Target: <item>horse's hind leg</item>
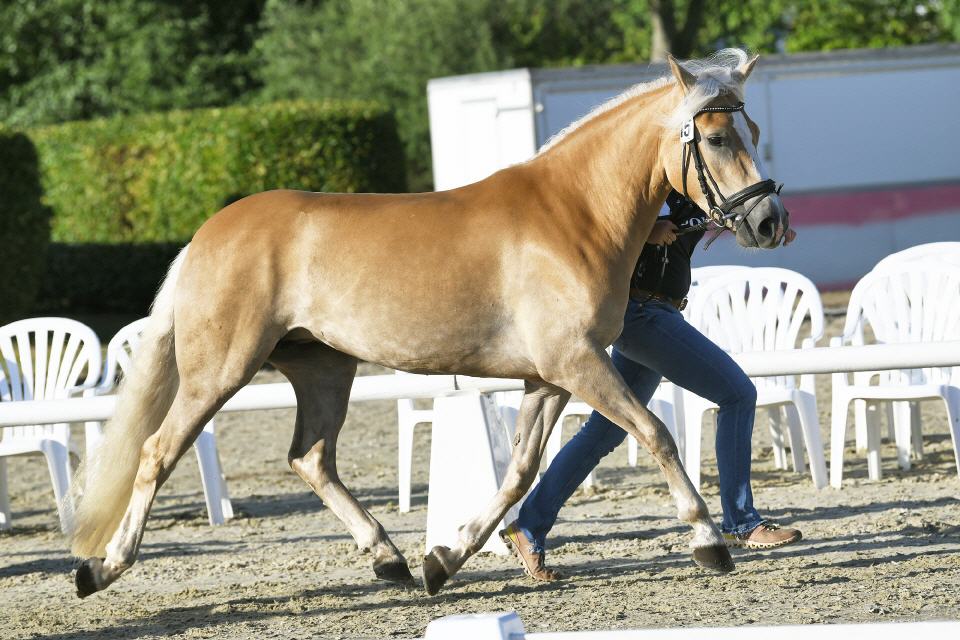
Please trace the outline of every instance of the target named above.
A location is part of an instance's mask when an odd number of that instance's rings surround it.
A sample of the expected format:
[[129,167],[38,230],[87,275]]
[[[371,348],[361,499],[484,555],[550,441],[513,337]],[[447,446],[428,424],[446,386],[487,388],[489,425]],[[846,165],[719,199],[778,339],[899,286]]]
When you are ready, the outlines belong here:
[[[232,370],[227,362],[217,362],[217,371],[195,372],[183,376],[173,403],[158,431],[148,438],[140,450],[140,461],[130,500],[121,522],[107,545],[105,558],[89,558],[79,566],[75,579],[78,595],[84,597],[105,588],[114,581],[135,562],[150,509],[157,492],[172,472],[177,462],[193,443],[205,425],[228,399],[253,376],[263,359],[248,361]],[[230,379],[221,373],[230,370],[237,371]]]
[[298,403],[296,427],[288,459],[293,470],[312,487],[326,505],[346,526],[361,550],[371,550],[374,556],[373,569],[378,578],[396,582],[409,583],[413,580],[405,559],[389,538],[383,527],[356,499],[340,481],[336,468],[336,450],[337,438],[345,419],[351,387],[357,364],[356,359],[320,343],[281,343],[268,359],[291,381]]
[[434,547],[424,559],[423,569],[424,585],[429,594],[435,594],[447,579],[459,570],[466,560],[480,550],[510,507],[522,498],[536,477],[541,456],[552,428],[569,397],[569,393],[557,387],[541,382],[527,382],[517,421],[513,453],[502,486],[484,511],[460,528],[458,542],[453,549],[442,546]]

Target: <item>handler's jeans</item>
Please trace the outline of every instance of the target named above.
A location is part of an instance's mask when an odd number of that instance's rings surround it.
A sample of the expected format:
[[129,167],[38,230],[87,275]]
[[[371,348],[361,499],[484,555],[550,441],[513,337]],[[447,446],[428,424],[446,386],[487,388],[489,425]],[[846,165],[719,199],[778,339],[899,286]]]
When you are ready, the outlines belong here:
[[[614,365],[639,400],[645,404],[651,399],[662,377],[719,405],[716,434],[716,451],[723,513],[722,530],[728,533],[746,533],[764,521],[754,508],[750,484],[751,442],[757,392],[752,382],[728,355],[688,323],[674,307],[655,299],[642,303],[630,299],[625,315],[623,331],[615,343],[612,356]],[[624,440],[627,433],[595,410],[582,428],[559,452],[540,481],[522,505],[517,524],[529,539],[541,550],[562,506],[600,460]]]

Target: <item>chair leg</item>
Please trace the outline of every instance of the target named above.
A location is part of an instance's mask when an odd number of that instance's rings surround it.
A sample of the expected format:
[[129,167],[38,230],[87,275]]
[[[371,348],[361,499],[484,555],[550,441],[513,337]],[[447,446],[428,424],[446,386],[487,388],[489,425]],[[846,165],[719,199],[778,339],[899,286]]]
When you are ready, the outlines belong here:
[[671,385],[673,390],[672,404],[674,413],[674,422],[676,430],[676,440],[678,447],[681,460],[685,460],[685,446],[686,442],[685,427],[685,413],[684,400],[685,390],[677,385]]
[[944,396],[946,407],[948,423],[950,428],[958,476],[960,476],[960,387],[948,386],[944,389]]
[[399,423],[398,428],[398,494],[399,512],[404,513],[410,512],[411,507],[412,458],[415,423]]
[[793,404],[784,405],[784,410],[786,414],[789,437],[792,464],[795,473],[802,474],[806,472],[806,465],[803,454],[803,448],[800,443],[805,442],[805,427],[802,423],[802,419],[797,405]]
[[199,466],[207,510],[209,523],[213,526],[221,525],[233,515],[232,509],[216,445],[214,425],[212,420],[203,429],[194,444]]
[[64,443],[53,440],[46,440],[41,442],[41,451],[46,459],[56,500],[61,529],[65,533],[71,530],[73,509],[70,494],[71,471],[68,448]]
[[844,449],[845,445],[848,400],[839,393],[836,385],[834,385],[833,392],[831,418],[831,449],[830,482],[832,486],[838,489],[842,487]]
[[695,405],[698,404],[695,399],[684,406],[685,422],[685,453],[683,461],[686,472],[695,489],[699,491],[700,483],[701,437],[703,411],[697,409]]
[[893,403],[894,427],[894,440],[896,444],[897,450],[898,463],[901,469],[908,470],[911,468],[911,436],[912,430],[910,420],[911,418],[910,401],[897,401]]
[[12,525],[7,479],[7,460],[0,456],[0,530],[9,529]]
[[[804,444],[807,452],[812,480],[816,489],[823,489],[827,484],[827,473],[815,395],[800,390],[796,395],[795,411],[797,412]],[[794,447],[799,445],[798,438],[794,438]]]
[[783,470],[787,468],[786,455],[786,448],[783,435],[780,407],[772,407],[767,409],[768,423],[771,438],[773,455],[776,469]]
[[854,407],[855,431],[855,447],[858,452],[866,449],[867,434],[868,423],[871,417],[876,417],[877,407],[875,403],[869,403],[865,400],[858,399],[853,401]]
[[628,435],[627,439],[628,447],[628,464],[632,467],[636,467],[638,463],[638,442],[632,435]]
[[881,453],[881,435],[879,425],[868,424],[867,434],[867,452],[868,474],[869,479],[876,481],[880,480],[882,476]]
[[103,426],[101,422],[84,422],[85,458],[89,459],[92,453],[99,445],[103,438]]
[[923,457],[922,428],[922,419],[920,411],[920,405],[919,401],[910,401],[911,446],[912,458],[920,461]]
[[[896,423],[894,406],[894,402],[885,402],[883,405],[886,417],[887,435],[888,442],[895,442],[896,434],[895,423]],[[879,409],[876,417],[879,430]]]

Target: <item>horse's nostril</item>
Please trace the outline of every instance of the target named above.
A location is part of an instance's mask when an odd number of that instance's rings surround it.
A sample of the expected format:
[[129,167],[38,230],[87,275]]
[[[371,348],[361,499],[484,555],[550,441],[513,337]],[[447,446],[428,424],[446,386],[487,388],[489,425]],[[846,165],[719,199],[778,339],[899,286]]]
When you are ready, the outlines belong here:
[[776,230],[776,224],[772,216],[764,219],[758,224],[757,229],[758,234],[763,237],[773,237]]

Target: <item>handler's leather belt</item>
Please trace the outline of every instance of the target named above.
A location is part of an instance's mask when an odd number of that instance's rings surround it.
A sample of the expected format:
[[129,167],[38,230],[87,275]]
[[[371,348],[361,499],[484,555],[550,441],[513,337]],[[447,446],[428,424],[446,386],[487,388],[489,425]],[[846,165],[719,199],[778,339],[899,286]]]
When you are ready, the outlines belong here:
[[687,298],[676,299],[668,297],[662,294],[658,293],[631,287],[630,292],[630,297],[638,301],[645,301],[652,298],[669,304],[681,311],[687,306]]

